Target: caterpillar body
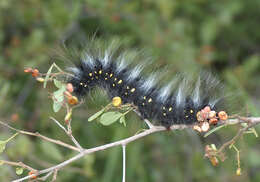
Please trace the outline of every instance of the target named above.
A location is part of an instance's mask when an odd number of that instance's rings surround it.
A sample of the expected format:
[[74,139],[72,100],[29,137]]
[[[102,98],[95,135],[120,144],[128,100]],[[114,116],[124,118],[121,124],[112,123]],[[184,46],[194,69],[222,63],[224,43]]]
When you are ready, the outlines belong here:
[[133,66],[129,63],[129,59],[126,52],[116,54],[117,51],[109,47],[105,50],[97,48],[93,50],[93,46],[91,49],[88,48],[81,52],[73,54],[74,55],[68,59],[76,60],[75,64],[67,69],[73,75],[67,80],[74,86],[74,94],[80,97],[84,96],[95,87],[99,87],[105,90],[111,98],[118,96],[122,99],[123,103],[131,103],[135,105],[144,119],[148,119],[155,122],[156,125],[161,125],[168,128],[174,124],[193,124],[198,122],[198,112],[209,105],[211,110],[217,111],[220,103],[222,103],[222,99],[215,95],[216,90],[221,90],[219,83],[214,77],[209,74],[203,74],[195,81],[190,81],[181,77],[175,76],[178,79],[176,79],[170,83],[160,86],[158,74],[152,74],[146,78],[146,77],[142,75],[143,68],[147,66],[140,59],[141,63]]

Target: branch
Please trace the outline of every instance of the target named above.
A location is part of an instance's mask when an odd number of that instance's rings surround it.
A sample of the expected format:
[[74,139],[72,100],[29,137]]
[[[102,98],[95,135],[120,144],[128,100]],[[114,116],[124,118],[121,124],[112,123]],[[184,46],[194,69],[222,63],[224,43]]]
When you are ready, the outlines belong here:
[[[143,132],[125,139],[115,142],[107,144],[89,149],[85,149],[80,153],[73,157],[59,164],[49,168],[42,170],[37,171],[37,175],[41,175],[42,174],[47,173],[54,170],[59,169],[79,159],[88,154],[94,153],[98,151],[102,151],[107,149],[110,148],[121,145],[127,145],[127,144],[139,139],[156,132],[165,131],[166,129],[165,127],[157,126],[159,127],[154,127]],[[14,182],[19,182],[23,181],[32,177],[33,175],[29,176],[27,176],[23,178],[12,181]],[[181,127],[177,127],[177,126],[174,128],[183,128]],[[178,126],[180,126],[179,124]]]
[[60,145],[67,148],[74,150],[79,152],[81,150],[78,148],[63,142],[59,140],[52,139],[43,135],[41,135],[41,134],[37,132],[33,133],[34,132],[29,132],[21,130],[14,128],[7,124],[1,121],[0,120],[0,124],[5,126],[10,129],[22,134],[33,136],[35,136],[47,141],[54,143],[58,145]]
[[239,117],[235,119],[233,119],[227,120],[229,121],[225,123],[228,124],[233,124],[231,125],[235,124],[246,123],[248,124],[247,127],[241,128],[235,136],[230,140],[222,145],[218,151],[219,154],[227,147],[235,143],[235,141],[241,137],[248,129],[253,127],[260,123],[260,117],[253,117],[249,118],[243,117]]
[[7,164],[13,166],[18,166],[29,170],[30,171],[37,171],[35,169],[27,165],[22,162],[15,162],[3,160],[0,160],[0,163],[5,164]]
[[[142,138],[151,134],[168,130],[164,127],[151,125],[152,126],[148,129],[140,133],[130,137],[114,142],[100,146],[89,149],[83,149],[80,153],[69,159],[59,164],[46,169],[41,170],[37,171],[35,175],[48,174],[51,172],[54,172],[75,161],[81,158],[86,155],[100,151],[106,150],[106,149],[118,146],[126,146],[127,144]],[[260,123],[260,117],[254,117],[248,118],[241,117],[234,119],[230,119],[224,122],[220,123],[221,124],[227,124],[225,125],[233,124],[246,123],[249,125],[248,126],[240,130],[238,134],[233,138],[235,140],[241,136],[243,132],[248,130],[250,128]],[[184,125],[186,124],[179,125],[175,124],[177,125],[172,125],[169,130],[181,130],[187,128],[191,128],[194,126],[192,125]],[[30,175],[13,181],[14,182],[20,182],[30,178],[34,175]],[[125,160],[124,147],[123,150],[123,171],[125,171],[125,163],[124,158]],[[219,149],[222,150],[227,146],[233,143],[231,141],[222,148]],[[125,172],[124,174],[123,172],[123,182],[124,180]]]
[[71,119],[69,122],[67,126],[68,129],[67,129],[60,124],[61,123],[54,118],[52,117],[49,118],[56,123],[61,129],[63,129],[66,134],[70,137],[72,141],[76,146],[79,151],[83,151],[83,149],[76,139],[74,137],[72,134],[71,125]]

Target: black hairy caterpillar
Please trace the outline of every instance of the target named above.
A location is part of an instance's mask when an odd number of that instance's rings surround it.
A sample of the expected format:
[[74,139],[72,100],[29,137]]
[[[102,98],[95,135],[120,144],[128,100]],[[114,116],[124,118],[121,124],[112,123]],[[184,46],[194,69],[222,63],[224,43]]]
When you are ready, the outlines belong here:
[[149,120],[156,121],[156,125],[161,125],[168,128],[174,124],[193,124],[198,122],[198,112],[207,106],[209,106],[211,110],[218,111],[220,103],[222,104],[223,97],[218,97],[214,94],[222,89],[217,80],[209,74],[202,74],[196,81],[192,81],[176,76],[175,80],[160,87],[160,79],[161,75],[156,74],[152,74],[146,78],[141,74],[146,64],[142,59],[139,64],[132,66],[128,62],[135,60],[134,55],[130,58],[128,57],[126,52],[117,53],[118,49],[113,49],[112,46],[103,50],[97,46],[96,48],[92,41],[89,46],[82,51],[70,55],[69,60],[74,62],[74,66],[68,68],[68,71],[73,75],[67,80],[74,86],[74,94],[81,98],[96,86],[105,90],[111,98],[118,96],[122,99],[123,103],[132,103],[137,107],[142,117]]

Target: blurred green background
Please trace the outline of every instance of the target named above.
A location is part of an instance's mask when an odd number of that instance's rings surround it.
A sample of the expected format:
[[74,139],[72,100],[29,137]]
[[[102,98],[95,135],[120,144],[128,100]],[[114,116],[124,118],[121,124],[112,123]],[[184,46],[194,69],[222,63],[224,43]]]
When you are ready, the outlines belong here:
[[[56,114],[52,111],[52,101],[48,97],[48,92],[32,78],[23,72],[24,67],[36,67],[45,73],[53,62],[52,51],[59,44],[65,40],[78,40],[81,36],[90,37],[95,33],[98,38],[108,41],[116,38],[122,40],[126,48],[147,49],[155,59],[154,67],[167,65],[175,72],[193,72],[198,69],[212,70],[220,77],[233,95],[239,94],[237,103],[244,111],[244,115],[260,116],[260,22],[260,0],[147,0],[140,1],[128,0],[83,0],[79,1],[67,0],[0,0],[0,120],[7,122],[14,127],[30,131],[38,131],[44,135],[71,143],[67,136],[54,124],[50,121],[49,116],[53,116],[62,122],[64,115],[64,111]],[[232,149],[227,152],[227,160],[216,167],[212,166],[208,160],[203,157],[205,144],[214,143],[219,146],[235,134],[237,127],[231,127],[222,130],[206,139],[189,130],[155,134],[133,143],[127,145],[127,181],[146,182],[198,181],[202,182],[235,181],[249,181],[256,182],[260,181],[260,141],[252,135],[245,135],[236,146],[241,149],[242,175],[236,177],[236,154]],[[87,98],[85,104],[76,110],[73,116],[73,133],[83,147],[89,148],[107,143],[130,136],[144,126],[134,114],[127,116],[128,124],[126,128],[117,123],[108,127],[102,126],[96,122],[88,123],[87,118],[97,111],[109,101],[104,97],[100,98],[95,95],[91,98]],[[58,173],[58,181],[120,182],[122,177],[122,160],[121,147],[112,149],[87,156],[82,160],[76,162]],[[20,135],[9,143],[4,153],[0,154],[1,159],[16,161],[22,161],[38,169],[45,168],[67,159],[76,154],[68,150],[40,140],[37,138]],[[18,177],[15,173],[15,168],[5,165],[0,165],[0,181],[9,181]],[[11,136],[14,132],[0,126],[0,140],[4,140]],[[47,90],[52,91],[51,85]]]

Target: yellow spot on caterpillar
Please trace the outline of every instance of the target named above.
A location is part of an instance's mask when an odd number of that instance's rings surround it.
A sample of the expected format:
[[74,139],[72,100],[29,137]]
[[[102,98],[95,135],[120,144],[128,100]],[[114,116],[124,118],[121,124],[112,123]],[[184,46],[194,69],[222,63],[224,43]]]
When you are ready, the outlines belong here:
[[102,70],[99,70],[99,74],[102,74]]
[[188,118],[190,116],[187,115],[184,117]]
[[121,84],[122,82],[122,80],[120,80],[119,79],[118,84]]
[[144,96],[143,99],[146,100],[146,96]]
[[93,74],[91,73],[89,73],[89,75],[91,78]]
[[109,79],[105,77],[105,80]]
[[168,111],[169,110],[170,113],[172,111],[172,107],[169,107]]
[[117,81],[117,78],[114,78],[114,81]]
[[118,107],[121,106],[122,102],[122,99],[119,97],[114,97],[112,100],[112,104],[114,107]]
[[151,103],[152,102],[152,98],[151,97],[148,101],[148,103]]
[[167,109],[163,106],[162,109],[165,110]]
[[87,86],[85,83],[84,87],[86,88]]
[[112,86],[115,87],[115,84],[113,82]]
[[80,85],[82,86],[83,84],[81,81]]
[[166,113],[163,113],[163,116],[166,116]]
[[128,89],[130,89],[130,87],[128,86],[125,87]]
[[91,79],[92,80],[94,80],[93,76]]
[[143,107],[145,104],[146,103],[142,103]]
[[95,74],[97,74],[97,71],[94,71]]
[[193,113],[195,111],[191,110],[190,109],[190,113]]
[[127,91],[126,93],[125,91],[125,95],[128,95]]
[[135,90],[135,88],[131,88],[133,89],[129,90],[133,93]]
[[94,77],[97,79],[98,79],[98,76]]
[[111,72],[110,77],[110,78],[114,76],[113,75]]
[[108,73],[105,73],[105,75],[108,75]]

